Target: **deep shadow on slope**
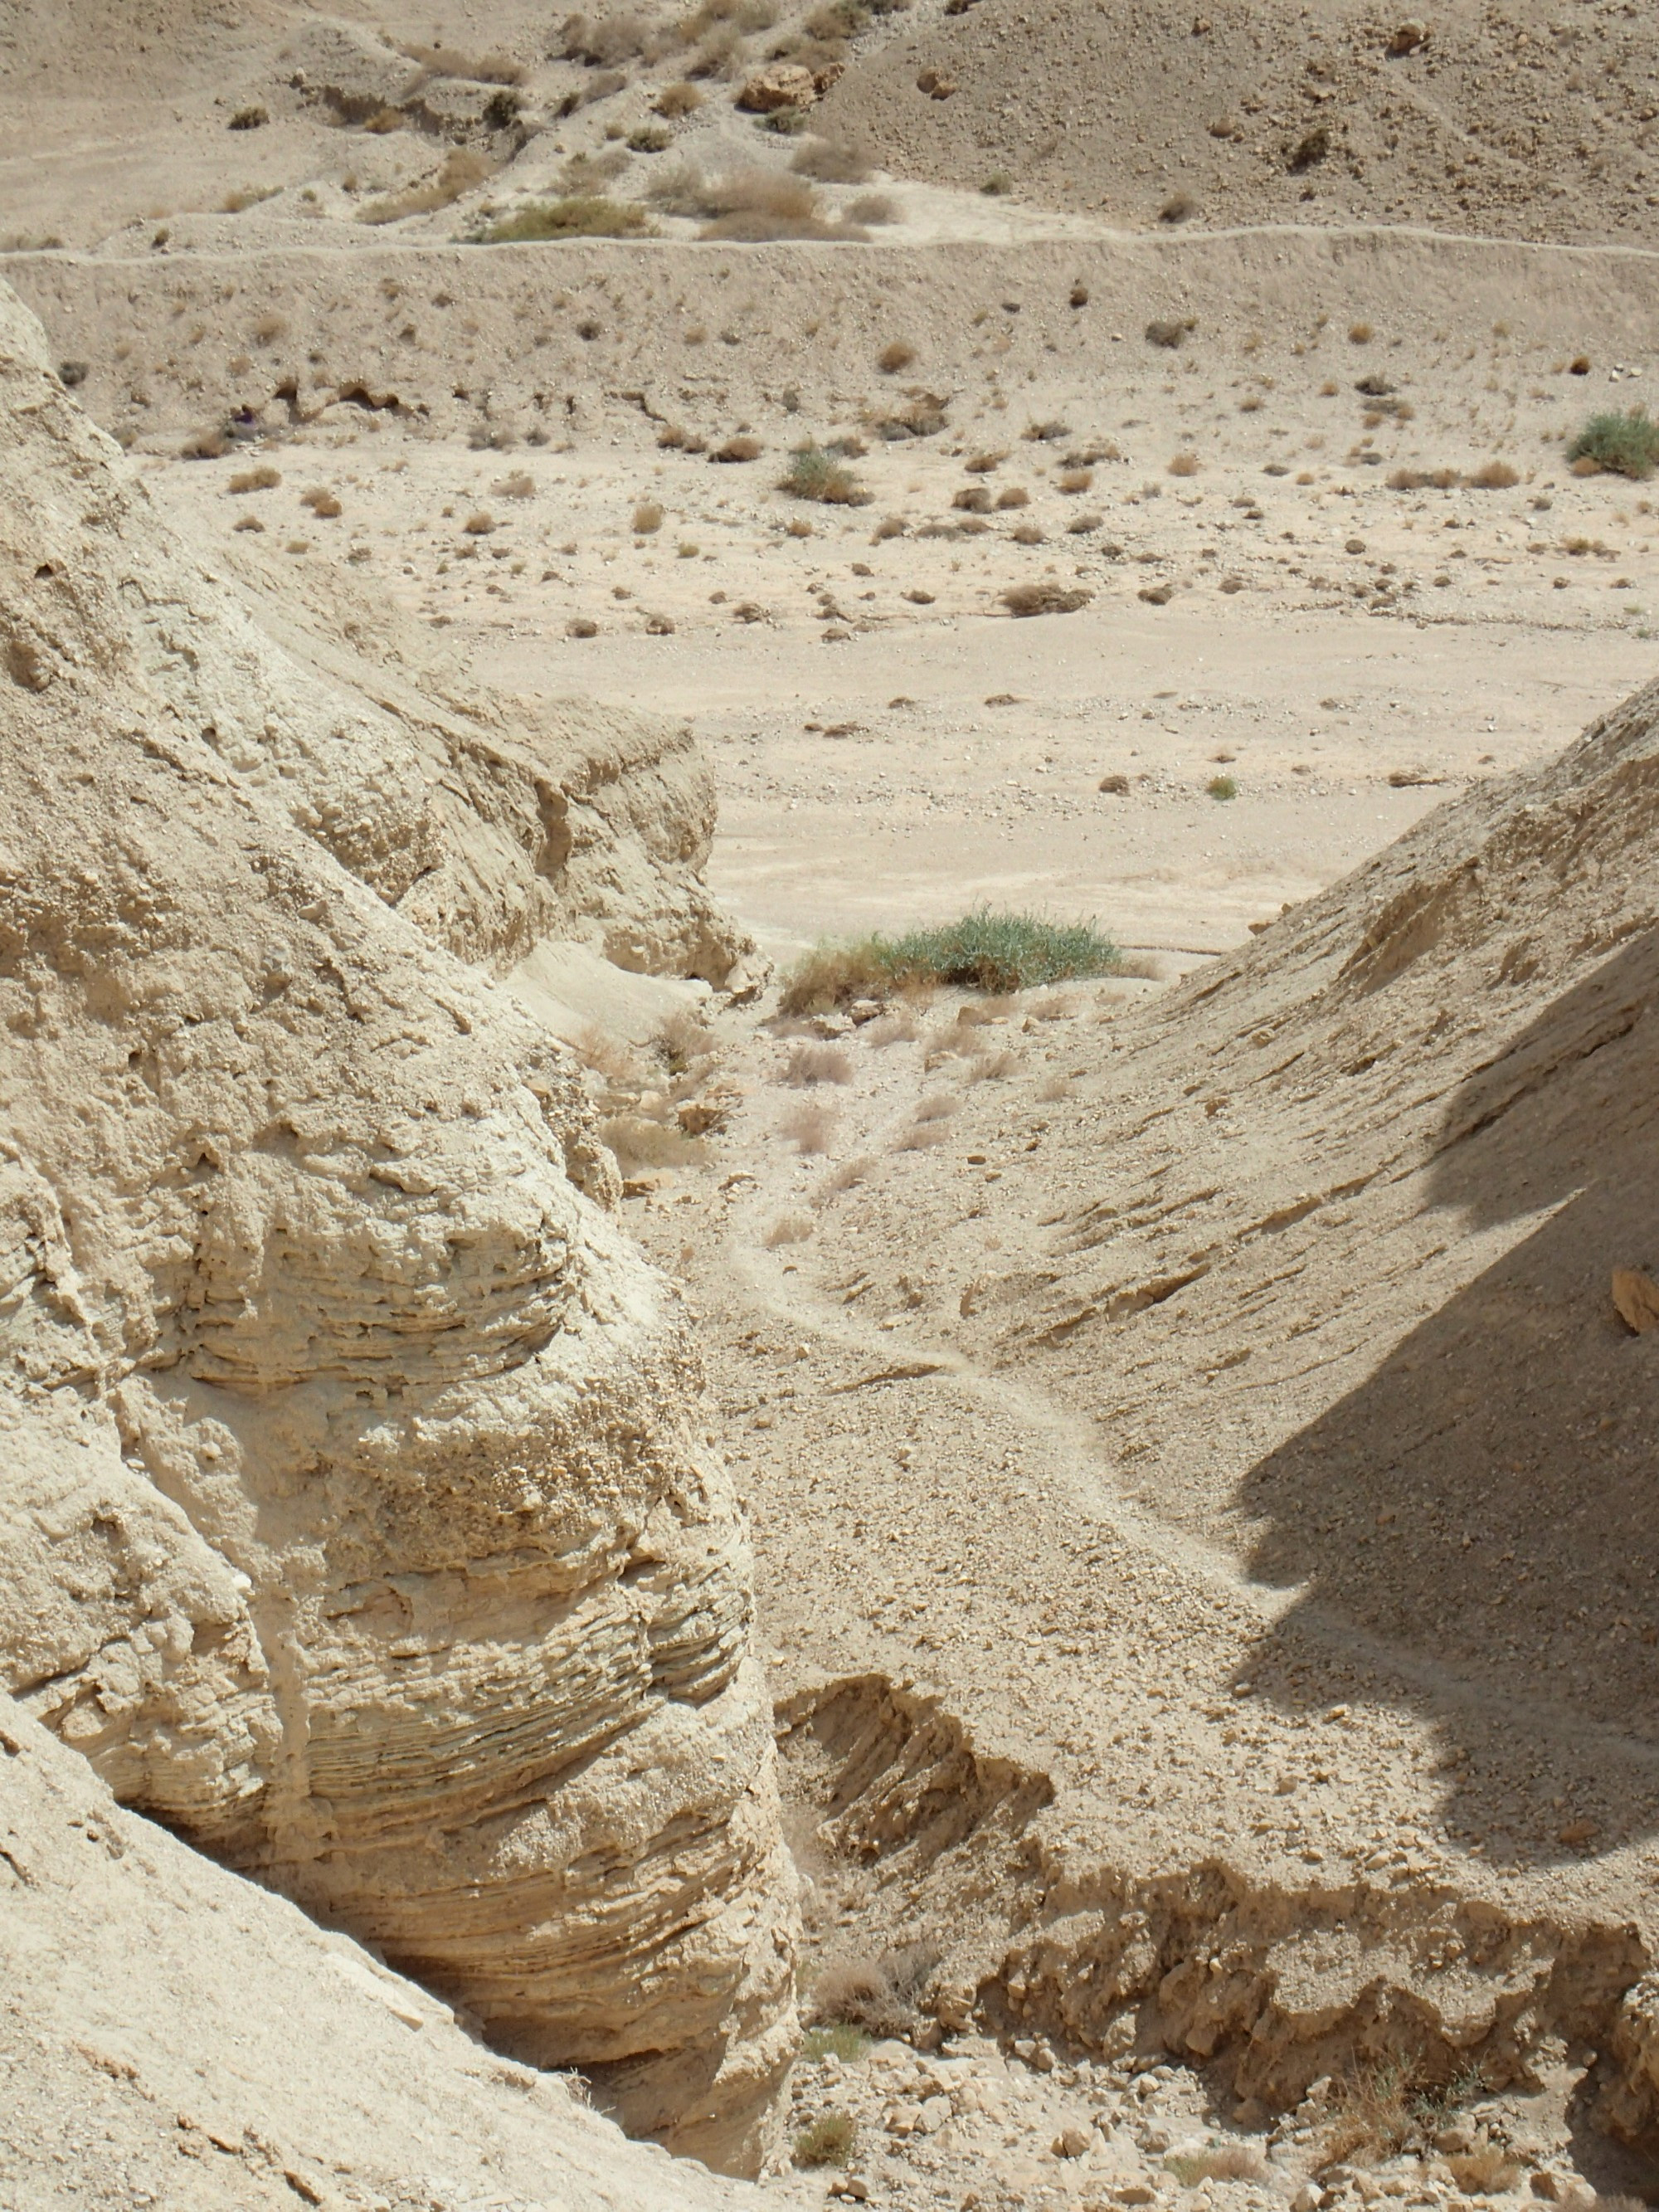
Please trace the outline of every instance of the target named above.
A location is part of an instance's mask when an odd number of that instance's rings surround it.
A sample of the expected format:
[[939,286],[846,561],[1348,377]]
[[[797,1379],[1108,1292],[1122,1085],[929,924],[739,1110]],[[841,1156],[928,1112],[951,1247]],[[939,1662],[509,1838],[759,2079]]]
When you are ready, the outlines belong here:
[[1375,1637],[1406,1702],[1440,1720],[1467,1759],[1449,1765],[1448,1826],[1480,1837],[1495,1862],[1607,1848],[1659,1827],[1659,1334],[1634,1336],[1614,1315],[1608,1290],[1613,1267],[1659,1267],[1659,1182],[1655,1178],[1653,1101],[1659,1088],[1659,933],[1646,931],[1547,1007],[1497,1061],[1460,1087],[1445,1117],[1428,1185],[1449,1237],[1514,1223],[1517,1238],[1505,1255],[1397,1346],[1369,1381],[1250,1470],[1238,1503],[1259,1528],[1250,1567],[1267,1583],[1305,1586],[1251,1668],[1259,1690],[1302,1705],[1331,1654],[1333,1614]]

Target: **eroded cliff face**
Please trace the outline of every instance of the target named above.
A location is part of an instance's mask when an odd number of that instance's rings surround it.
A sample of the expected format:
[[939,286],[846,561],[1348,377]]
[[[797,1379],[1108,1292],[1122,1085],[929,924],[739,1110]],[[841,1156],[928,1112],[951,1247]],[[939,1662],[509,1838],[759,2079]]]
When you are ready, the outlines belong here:
[[702,1421],[691,1319],[612,1219],[615,1175],[565,1058],[460,951],[499,966],[552,927],[593,935],[635,964],[729,969],[740,951],[696,885],[698,774],[681,739],[647,726],[537,731],[491,705],[471,726],[394,666],[368,692],[275,638],[226,586],[159,538],[140,489],[50,374],[33,322],[0,294],[0,1665],[16,1694],[132,1803],[343,1925],[471,2009],[501,2048],[595,2073],[628,2124],[728,2166],[755,2165],[791,2039],[793,1885],[777,1824],[769,1711],[749,1648],[749,1570],[739,1515]]

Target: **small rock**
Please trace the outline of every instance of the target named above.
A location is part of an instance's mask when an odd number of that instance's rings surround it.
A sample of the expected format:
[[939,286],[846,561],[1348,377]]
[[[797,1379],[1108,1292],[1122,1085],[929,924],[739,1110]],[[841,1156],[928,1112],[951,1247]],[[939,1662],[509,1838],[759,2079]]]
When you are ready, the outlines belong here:
[[918,2131],[930,2135],[937,2132],[952,2116],[952,2108],[950,2098],[943,2094],[934,2094],[925,2099],[920,2106],[917,2124]]
[[861,1025],[878,1018],[884,1011],[881,1001],[867,999],[860,999],[852,1001],[848,1010],[850,1021],[855,1025]]
[[1291,2212],[1320,2212],[1324,2201],[1324,2193],[1318,2185],[1310,2180],[1302,2184],[1291,2200]]
[[1637,1269],[1620,1268],[1613,1271],[1611,1286],[1613,1301],[1621,1318],[1633,1332],[1643,1333],[1659,1325],[1659,1286],[1648,1273]]
[[1157,2191],[1150,2182],[1137,2180],[1120,2184],[1111,2191],[1114,2202],[1127,2207],[1147,2206],[1156,2201]]
[[855,1024],[850,1014],[838,1012],[821,1014],[813,1018],[811,1025],[815,1035],[824,1039],[837,1039],[850,1035]]
[[1054,2156],[1067,2159],[1079,2159],[1090,2150],[1091,2139],[1090,2134],[1079,2127],[1073,2126],[1064,2130],[1054,2138],[1051,2147]]
[[1419,19],[1406,19],[1400,23],[1388,41],[1387,51],[1390,56],[1397,58],[1407,56],[1419,51],[1430,41],[1431,33],[1429,27]]
[[915,2132],[920,2124],[921,2114],[921,2106],[912,2102],[895,2104],[888,2109],[884,2123],[888,2133],[901,2136],[908,2136]]
[[1598,1824],[1590,1820],[1582,1818],[1567,1823],[1559,1832],[1559,1841],[1568,1847],[1580,1847],[1591,1842],[1599,1832]]
[[855,2175],[843,2175],[830,2185],[830,2195],[860,2203],[868,2202],[869,2185],[863,2177]]
[[1100,779],[1097,787],[1099,792],[1113,795],[1127,795],[1130,789],[1129,780],[1126,775],[1115,772],[1106,775]]

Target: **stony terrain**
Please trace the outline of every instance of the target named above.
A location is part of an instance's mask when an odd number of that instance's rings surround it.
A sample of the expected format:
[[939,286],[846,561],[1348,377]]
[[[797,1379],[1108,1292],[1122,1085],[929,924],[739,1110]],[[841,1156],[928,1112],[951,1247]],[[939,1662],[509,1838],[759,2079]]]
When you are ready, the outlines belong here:
[[[762,2201],[624,2142],[544,2069],[577,2069],[633,2131],[764,2179],[771,2202],[1244,2211],[1659,2194],[1648,1349],[1612,1299],[1613,1270],[1659,1271],[1645,1190],[1656,553],[1649,486],[1569,462],[1588,414],[1642,404],[1653,378],[1652,27],[1621,6],[1318,11],[747,4],[554,18],[517,0],[459,0],[441,18],[264,0],[0,7],[0,270],[46,334],[5,307],[3,981],[0,1650],[18,1695],[98,1776],[23,1718],[0,1770],[9,2130],[0,2201],[470,2207]],[[786,1020],[766,973],[822,936],[950,918],[979,901],[1099,917],[1127,951],[1120,974],[1000,1000],[951,991]],[[479,242],[569,209],[616,235]],[[125,1961],[168,1939],[159,2007]],[[146,1813],[317,1917],[194,1857]],[[277,2021],[315,2056],[289,2080]]]

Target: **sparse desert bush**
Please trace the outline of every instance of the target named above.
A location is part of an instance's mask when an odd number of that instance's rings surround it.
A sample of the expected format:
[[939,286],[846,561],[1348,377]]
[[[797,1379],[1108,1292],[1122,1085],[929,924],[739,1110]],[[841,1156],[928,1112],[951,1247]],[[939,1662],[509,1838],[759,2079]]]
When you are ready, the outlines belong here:
[[228,489],[231,494],[242,495],[275,488],[280,485],[283,480],[279,471],[269,465],[261,465],[253,468],[239,472],[229,479]]
[[1121,965],[1117,948],[1092,923],[1058,924],[1031,915],[996,913],[982,907],[950,925],[890,939],[877,934],[846,946],[819,946],[797,963],[786,981],[780,1004],[785,1014],[820,1012],[857,998],[887,998],[898,990],[928,985],[949,985],[988,992],[1007,992],[1045,983],[1116,972]]
[[494,518],[485,510],[477,510],[469,517],[463,526],[465,533],[473,537],[481,537],[492,533],[496,526]]
[[1232,799],[1237,795],[1237,783],[1231,775],[1222,775],[1211,779],[1206,787],[1207,793],[1215,800],[1224,802]]
[[804,1100],[789,1110],[780,1125],[780,1134],[795,1145],[801,1154],[822,1153],[829,1148],[835,1124],[834,1112],[819,1100]]
[[990,511],[994,503],[988,489],[980,483],[959,488],[952,495],[951,505],[953,509],[973,514],[981,514]]
[[226,195],[221,204],[221,211],[229,214],[240,213],[277,196],[282,188],[278,185],[263,187],[246,187],[234,190]]
[[1567,447],[1566,457],[1569,461],[1592,460],[1599,468],[1641,481],[1650,477],[1659,463],[1659,426],[1640,405],[1627,411],[1607,411],[1592,416]]
[[846,1085],[853,1081],[854,1069],[850,1055],[844,1050],[830,1044],[799,1044],[790,1055],[781,1080],[793,1086],[804,1087],[823,1083]]
[[843,2021],[809,2027],[802,2039],[801,2057],[810,2063],[834,2055],[844,2063],[860,2063],[870,2053],[871,2038],[860,2029]]
[[710,457],[713,461],[726,464],[738,464],[750,462],[758,458],[763,450],[761,441],[750,434],[735,435],[714,450]]
[[1483,464],[1464,479],[1469,488],[1487,489],[1510,489],[1520,483],[1519,472],[1510,465],[1499,459],[1492,459]]
[[1391,2059],[1366,2068],[1349,2070],[1334,2086],[1333,2109],[1320,2144],[1320,2164],[1329,2165],[1358,2157],[1372,2162],[1396,2154],[1411,2139],[1416,2125],[1409,2075],[1405,2066]]
[[960,1101],[955,1095],[946,1092],[934,1092],[923,1098],[915,1108],[915,1119],[919,1123],[941,1121],[954,1115],[959,1109]]
[[492,52],[471,58],[461,51],[440,45],[403,43],[398,50],[418,63],[433,76],[513,87],[524,82],[526,70],[508,55]]
[[814,1205],[821,1206],[829,1203],[834,1197],[866,1180],[874,1172],[876,1163],[868,1155],[860,1155],[844,1163],[831,1171],[818,1188],[813,1197]]
[[1008,485],[998,495],[995,504],[998,510],[1012,510],[1024,507],[1030,504],[1030,494],[1024,487],[1018,485]]
[[565,633],[567,636],[577,640],[590,639],[599,635],[599,625],[589,617],[577,617],[573,618],[567,623]]
[[763,1240],[765,1249],[775,1249],[791,1244],[804,1243],[811,1238],[815,1225],[809,1216],[801,1213],[781,1216],[767,1231]]
[[881,193],[860,194],[848,204],[845,212],[846,220],[850,225],[878,227],[897,221],[899,212],[897,205],[890,195]]
[[238,532],[264,532],[266,526],[256,514],[244,514],[233,526]]
[[1051,443],[1059,441],[1070,434],[1069,427],[1060,418],[1048,418],[1028,424],[1021,436],[1027,441]]
[[[1086,513],[1071,518],[1066,526],[1068,534],[1090,534],[1103,526],[1103,518],[1098,514]],[[1114,549],[1109,547],[1107,550],[1109,556],[1113,554]]]
[[1242,2142],[1219,2145],[1194,2153],[1170,2154],[1164,2160],[1165,2169],[1185,2188],[1193,2188],[1201,2182],[1213,2180],[1261,2181],[1267,2178],[1268,2171],[1260,2152],[1253,2145]]
[[1445,489],[1455,488],[1461,480],[1457,471],[1446,468],[1426,471],[1401,467],[1392,472],[1387,481],[1390,489],[1407,491],[1429,488]]
[[1146,325],[1145,336],[1148,343],[1160,348],[1176,349],[1183,344],[1189,326],[1185,321],[1170,319],[1155,319]]
[[996,171],[987,177],[980,187],[981,194],[988,197],[999,197],[1006,196],[1012,192],[1012,179],[1006,172]]
[[242,131],[263,127],[269,125],[269,112],[262,105],[252,105],[235,110],[226,126],[231,131]]
[[383,225],[449,207],[493,174],[493,165],[485,155],[468,148],[454,148],[448,153],[435,176],[424,185],[413,187],[369,204],[359,212],[357,220],[368,225]]
[[823,1970],[810,1993],[810,2014],[814,2023],[842,2023],[859,2027],[878,2038],[907,2034],[917,2022],[919,2001],[938,1962],[939,1953],[928,1946],[915,1945],[887,1953],[874,1960],[848,1960],[831,1964]]
[[895,1142],[895,1150],[902,1152],[931,1148],[948,1141],[950,1133],[943,1122],[926,1122],[915,1124],[902,1132]]
[[657,94],[652,104],[656,114],[671,120],[680,119],[696,112],[703,105],[704,96],[697,87],[687,82],[667,85]]
[[792,172],[826,185],[861,184],[869,179],[874,167],[869,154],[862,149],[846,143],[810,137],[796,151],[790,162]]
[[973,1082],[1006,1079],[1018,1066],[1018,1054],[1008,1048],[997,1051],[977,1054],[969,1059],[967,1067],[967,1079]]
[[635,10],[626,9],[595,19],[583,14],[574,14],[564,21],[562,42],[562,58],[594,69],[610,70],[659,50],[657,27],[647,17]]
[[1510,2191],[1519,2179],[1522,2170],[1518,2160],[1498,2145],[1486,2144],[1466,2153],[1446,2154],[1445,2164],[1460,2189],[1470,2195],[1498,2195]]
[[779,488],[794,497],[840,506],[860,506],[869,504],[872,495],[859,483],[853,472],[843,464],[812,444],[793,451]]
[[301,503],[311,510],[319,519],[336,519],[343,513],[342,503],[331,490],[321,486],[311,488],[301,495]]
[[1168,465],[1169,473],[1182,477],[1189,477],[1199,472],[1200,464],[1197,456],[1188,451],[1182,451],[1172,457]]
[[253,325],[253,335],[256,341],[263,344],[274,343],[286,334],[288,325],[283,317],[273,312],[267,312],[258,318]]
[[1074,1097],[1077,1094],[1075,1083],[1072,1078],[1063,1073],[1045,1078],[1036,1093],[1038,1103],[1060,1103]]
[[1158,221],[1167,225],[1176,226],[1187,221],[1196,212],[1197,204],[1192,195],[1184,190],[1177,190],[1163,203],[1158,212]]
[[702,1139],[690,1138],[675,1126],[638,1114],[623,1114],[602,1118],[599,1125],[600,1137],[616,1156],[622,1169],[688,1167],[702,1164],[708,1159],[708,1147]]
[[180,459],[213,460],[220,459],[231,450],[231,441],[222,428],[208,428],[196,432],[187,438],[179,450]]
[[986,474],[994,471],[1007,456],[1007,449],[981,452],[970,457],[963,464],[966,473]]
[[1069,467],[1061,469],[1055,479],[1057,489],[1063,494],[1069,495],[1079,495],[1091,489],[1094,480],[1092,469],[1088,467]]
[[672,134],[662,123],[641,125],[629,133],[625,142],[628,149],[635,153],[653,155],[666,151],[672,142]]
[[857,2126],[850,2115],[838,2110],[823,2114],[794,2138],[792,2154],[795,2165],[813,2169],[829,2166],[845,2166],[850,2160],[857,2139]]
[[489,245],[523,242],[551,242],[582,237],[632,237],[653,234],[653,228],[644,210],[633,203],[617,202],[602,196],[580,195],[532,205],[488,226],[478,234],[475,242]]
[[635,508],[632,517],[632,529],[636,535],[647,535],[654,533],[660,529],[664,518],[664,509],[654,500],[640,502]]
[[1089,603],[1093,594],[1082,587],[1067,588],[1048,581],[1017,586],[1001,593],[1001,602],[1014,617],[1026,617],[1075,611]]
[[1040,526],[1028,522],[1019,526],[1011,534],[1013,542],[1023,546],[1035,546],[1047,542]]
[[492,491],[496,496],[520,501],[534,497],[536,488],[534,478],[526,471],[518,471],[495,481],[491,487]]
[[905,518],[890,515],[878,523],[872,535],[872,543],[886,542],[907,534],[908,525]]
[[895,340],[884,347],[877,357],[877,367],[883,374],[896,374],[913,364],[916,358],[915,348],[904,340]]

